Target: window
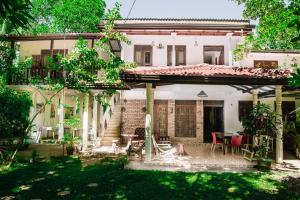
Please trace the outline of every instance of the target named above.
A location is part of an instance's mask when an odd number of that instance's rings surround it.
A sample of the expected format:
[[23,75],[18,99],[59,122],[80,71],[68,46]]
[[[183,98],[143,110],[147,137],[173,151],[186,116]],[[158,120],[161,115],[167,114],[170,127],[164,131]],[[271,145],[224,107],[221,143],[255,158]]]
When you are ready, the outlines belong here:
[[[182,45],[176,45],[175,48],[175,58],[176,56],[175,63],[176,61],[175,65],[177,66],[182,65],[186,65],[186,46]],[[172,45],[168,45],[167,48],[167,66],[172,66],[173,52],[173,47]]]
[[176,66],[182,65],[186,65],[186,46],[181,46],[182,45],[178,46],[175,46],[176,56]]
[[204,63],[216,65],[224,65],[224,46],[204,46]]
[[167,48],[167,66],[172,66],[172,55],[173,47],[170,45],[168,45]]
[[278,68],[278,61],[274,60],[254,60],[254,67],[257,68],[267,68],[271,69]]
[[134,48],[134,60],[138,65],[143,66],[152,66],[152,46],[148,45],[135,45]]
[[47,67],[49,59],[51,56],[55,59],[57,59],[57,55],[59,54],[64,55],[64,52],[66,55],[68,51],[66,48],[65,52],[63,49],[57,49],[53,50],[41,50],[41,66],[43,67]]
[[244,118],[248,116],[249,116],[249,115],[251,112],[253,108],[253,102],[251,101],[239,101],[239,121],[240,121]]

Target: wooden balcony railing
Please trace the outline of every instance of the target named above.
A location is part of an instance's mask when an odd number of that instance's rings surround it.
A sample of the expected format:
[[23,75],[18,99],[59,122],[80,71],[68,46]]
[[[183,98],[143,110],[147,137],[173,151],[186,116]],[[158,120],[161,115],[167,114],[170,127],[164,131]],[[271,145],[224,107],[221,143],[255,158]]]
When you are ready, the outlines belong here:
[[[49,70],[48,68],[42,67],[32,67],[32,68],[25,70],[17,72],[19,73],[14,73],[11,79],[10,78],[11,82],[10,84],[15,85],[26,85],[32,82],[30,81],[34,79],[35,79],[40,81],[42,83],[46,83],[45,78],[48,77],[53,80],[63,78],[63,71],[55,70]],[[92,68],[90,72],[99,76],[98,71],[99,70],[93,69]]]
[[54,70],[50,70],[44,67],[36,68],[34,68],[34,67],[23,71],[21,71],[15,74],[13,74],[11,81],[12,81],[11,84],[18,85],[30,84],[31,80],[36,79],[40,81],[41,83],[45,83],[45,79],[48,75],[51,79],[58,79],[63,77],[63,72],[61,71]]

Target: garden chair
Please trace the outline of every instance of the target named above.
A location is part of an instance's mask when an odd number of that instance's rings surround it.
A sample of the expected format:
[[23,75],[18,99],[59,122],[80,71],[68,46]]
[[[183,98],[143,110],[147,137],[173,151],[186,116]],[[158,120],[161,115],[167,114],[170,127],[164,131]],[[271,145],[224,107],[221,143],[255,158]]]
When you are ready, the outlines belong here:
[[142,161],[142,156],[145,146],[145,142],[140,141],[139,143],[134,143],[130,144],[127,150],[127,154],[129,158],[131,154],[134,153],[139,156]]
[[249,144],[244,148],[242,148],[243,158],[252,162],[252,161],[257,160],[257,158],[259,155],[259,150],[261,146],[261,145],[265,145],[262,143],[265,142],[266,150],[263,156],[263,157],[267,157],[270,149],[269,144],[270,140],[270,136],[264,135],[260,135],[259,137],[255,137],[253,141],[253,145]]
[[217,139],[216,134],[216,132],[213,132],[211,133],[212,137],[212,141],[211,150],[214,152],[217,145],[221,145],[222,151],[224,147],[223,146],[223,141],[219,139]]
[[128,142],[126,151],[128,156],[132,155],[131,154],[131,153],[135,153],[137,155],[142,159],[142,153],[144,149],[145,145],[145,128],[140,128],[140,127],[135,129],[134,135],[137,135],[137,137],[135,137],[130,141],[129,139]]
[[231,144],[227,144],[227,146],[231,147],[232,155],[234,152],[238,152],[239,154],[239,150],[242,146],[242,143],[243,135],[235,135],[231,137]]
[[168,157],[172,157],[173,158],[176,153],[176,148],[172,147],[171,144],[158,144],[155,139],[154,135],[151,136],[153,145],[155,152],[155,157],[156,159],[160,159]]
[[40,141],[42,132],[40,128],[39,130],[32,130],[34,131],[30,132],[30,137],[29,135],[31,142],[35,143],[39,143]]

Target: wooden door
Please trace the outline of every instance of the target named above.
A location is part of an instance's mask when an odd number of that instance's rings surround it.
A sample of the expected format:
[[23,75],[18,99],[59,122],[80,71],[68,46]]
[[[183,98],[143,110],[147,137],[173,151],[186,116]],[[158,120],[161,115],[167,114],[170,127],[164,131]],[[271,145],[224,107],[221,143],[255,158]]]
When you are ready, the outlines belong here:
[[196,102],[194,101],[176,101],[175,104],[175,136],[178,137],[196,137]]
[[154,104],[154,132],[158,134],[158,136],[167,136],[168,134],[168,101],[164,100],[156,100]]

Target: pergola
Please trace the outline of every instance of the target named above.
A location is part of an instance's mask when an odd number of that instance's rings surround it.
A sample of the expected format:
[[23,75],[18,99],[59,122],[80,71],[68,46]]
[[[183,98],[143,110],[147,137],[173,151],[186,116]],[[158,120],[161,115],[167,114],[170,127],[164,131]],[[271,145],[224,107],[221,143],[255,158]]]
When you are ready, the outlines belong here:
[[[164,67],[140,67],[133,69],[124,70],[121,75],[122,80],[130,87],[146,87],[146,106],[147,112],[153,120],[154,98],[155,87],[160,85],[183,84],[196,84],[219,85],[227,85],[242,91],[245,92],[252,93],[253,97],[253,103],[255,106],[258,102],[258,95],[264,93],[271,93],[271,91],[275,91],[276,101],[276,108],[278,124],[277,128],[278,130],[278,134],[276,140],[276,162],[279,163],[283,162],[283,145],[282,136],[283,132],[282,115],[282,89],[288,87],[288,77],[290,77],[292,72],[288,69],[283,70],[279,69],[251,68],[236,67],[202,64],[197,65]],[[151,134],[153,134],[153,121],[151,119],[150,133],[146,134],[146,162],[151,161]]]

